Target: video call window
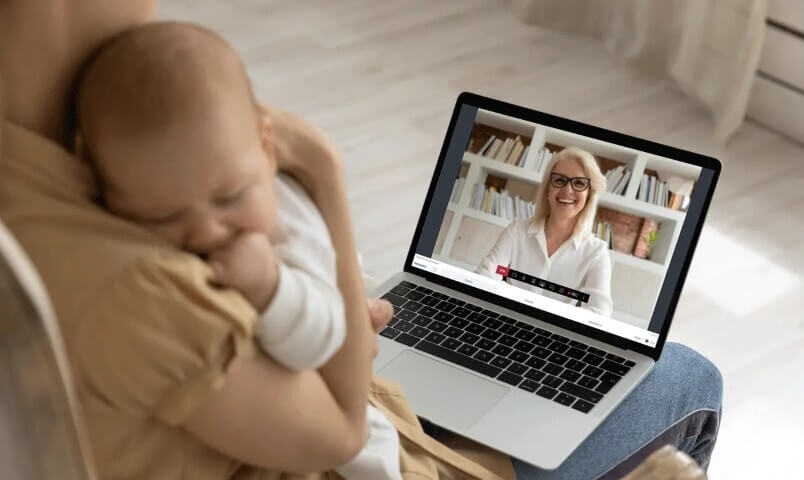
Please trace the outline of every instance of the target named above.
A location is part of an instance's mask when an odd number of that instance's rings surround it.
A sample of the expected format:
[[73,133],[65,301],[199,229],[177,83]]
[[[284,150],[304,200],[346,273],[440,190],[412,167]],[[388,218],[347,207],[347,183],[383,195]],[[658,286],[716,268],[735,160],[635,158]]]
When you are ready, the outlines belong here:
[[[484,110],[478,110],[432,254],[432,259],[539,294],[551,299],[647,330],[701,169],[695,166]],[[575,214],[580,234],[548,255],[543,229],[552,204],[556,211],[571,212],[578,210],[576,201],[585,194],[588,204]],[[556,171],[558,152],[571,147],[592,155],[592,172],[588,163],[581,174],[569,176]],[[605,190],[595,191],[600,179],[605,179]]]

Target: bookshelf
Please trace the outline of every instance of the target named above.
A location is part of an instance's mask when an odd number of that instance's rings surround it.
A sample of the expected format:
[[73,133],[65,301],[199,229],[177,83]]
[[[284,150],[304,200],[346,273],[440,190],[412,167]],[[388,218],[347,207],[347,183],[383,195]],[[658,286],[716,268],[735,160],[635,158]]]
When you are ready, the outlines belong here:
[[[576,146],[591,152],[598,160],[603,173],[621,166],[632,171],[620,194],[604,192],[599,195],[599,207],[656,222],[659,226],[649,258],[640,258],[628,252],[609,249],[612,266],[612,292],[615,308],[611,317],[644,327],[648,323],[682,225],[685,212],[641,200],[638,195],[643,175],[652,175],[664,181],[673,176],[693,184],[699,173],[699,168],[575,134],[481,110],[477,115],[471,139],[463,156],[459,178],[463,178],[463,187],[450,203],[439,233],[433,258],[473,271],[512,219],[473,207],[476,184],[491,190],[530,202],[545,179],[546,162],[533,161],[542,149],[555,152],[567,146]],[[518,138],[529,147],[514,164],[479,154],[492,135]],[[631,288],[630,283],[635,276],[639,278],[640,288]]]

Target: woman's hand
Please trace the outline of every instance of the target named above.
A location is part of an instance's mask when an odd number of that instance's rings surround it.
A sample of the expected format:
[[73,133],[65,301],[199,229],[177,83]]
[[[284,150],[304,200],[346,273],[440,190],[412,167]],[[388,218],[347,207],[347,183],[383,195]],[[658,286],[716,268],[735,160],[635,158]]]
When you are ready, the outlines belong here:
[[295,177],[308,191],[315,202],[319,202],[319,191],[327,182],[341,181],[342,173],[342,159],[324,132],[298,115],[266,106],[260,106],[263,144],[268,152],[273,151],[279,169]]
[[370,299],[368,302],[369,315],[372,328],[375,334],[374,338],[372,354],[373,358],[377,356],[379,347],[378,342],[377,335],[385,326],[390,320],[393,314],[393,307],[387,300],[377,299]]

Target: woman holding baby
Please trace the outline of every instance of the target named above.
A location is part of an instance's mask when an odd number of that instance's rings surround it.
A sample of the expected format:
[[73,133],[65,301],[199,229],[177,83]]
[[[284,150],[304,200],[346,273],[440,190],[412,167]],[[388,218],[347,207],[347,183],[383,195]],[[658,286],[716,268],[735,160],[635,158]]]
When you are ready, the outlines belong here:
[[[159,39],[164,49],[191,52],[184,80],[161,66],[166,81],[183,87],[179,96],[139,78],[94,78],[99,84],[82,99],[80,86],[92,81],[86,60],[104,44],[120,39],[120,33],[153,20],[153,1],[95,1],[7,0],[0,3],[0,61],[5,109],[0,175],[0,217],[27,251],[47,286],[61,324],[100,478],[189,478],[207,480],[280,478],[285,471],[326,479],[325,473],[360,459],[372,479],[402,475],[411,478],[585,478],[632,467],[653,450],[642,447],[654,441],[681,443],[705,465],[713,447],[720,405],[720,376],[713,365],[686,347],[668,347],[652,375],[560,469],[547,473],[458,440],[451,449],[425,435],[398,391],[378,380],[372,383],[371,360],[376,348],[375,333],[391,318],[390,305],[365,300],[346,200],[341,159],[320,131],[289,113],[255,107],[237,59],[213,34],[197,27],[192,35]],[[309,244],[332,262],[329,270],[317,273],[293,252],[313,234],[289,224],[282,232],[292,245],[281,252],[274,227],[283,223],[269,206],[276,195],[275,168],[291,175],[300,185],[289,198],[310,199],[319,210],[315,221],[325,226],[327,239]],[[329,321],[301,332],[329,332],[310,345],[314,354],[293,363],[301,347],[281,351],[282,340],[264,346],[264,337],[286,339],[298,324],[323,318]],[[327,281],[336,282],[342,307],[314,315],[303,308],[311,303],[284,292],[292,277],[305,286],[289,291],[321,294]],[[397,442],[383,435],[383,420],[366,412],[368,401],[400,432]],[[134,37],[133,52],[154,48],[146,37]],[[387,451],[397,451],[398,472],[387,472]],[[375,433],[390,440],[377,449],[369,448]],[[128,63],[141,62],[145,54],[123,55]],[[610,446],[612,431],[629,441]],[[205,71],[208,65],[231,66],[231,71]],[[353,470],[338,470],[346,478],[356,478]],[[84,130],[76,143],[76,125]],[[669,392],[680,401],[667,403]]]

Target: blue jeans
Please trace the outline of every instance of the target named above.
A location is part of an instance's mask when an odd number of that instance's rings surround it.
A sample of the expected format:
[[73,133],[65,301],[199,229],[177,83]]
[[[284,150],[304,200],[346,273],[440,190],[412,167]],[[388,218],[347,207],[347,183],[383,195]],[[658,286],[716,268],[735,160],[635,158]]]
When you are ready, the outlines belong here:
[[[618,479],[631,471],[656,449],[671,443],[695,459],[703,468],[707,468],[717,435],[721,409],[723,384],[720,372],[710,361],[691,349],[679,344],[667,343],[660,358],[653,370],[592,434],[556,470],[544,470],[517,460],[513,462],[518,480],[598,479]],[[425,431],[436,438],[442,430],[436,426],[424,423]]]
[[667,343],[659,360],[652,371],[599,427],[556,470],[548,471],[514,460],[514,466],[518,480],[620,478],[635,468],[651,453],[666,444],[672,444],[694,458],[703,468],[707,468],[717,435],[721,410],[723,385],[720,372],[711,362],[693,350],[680,344]]

